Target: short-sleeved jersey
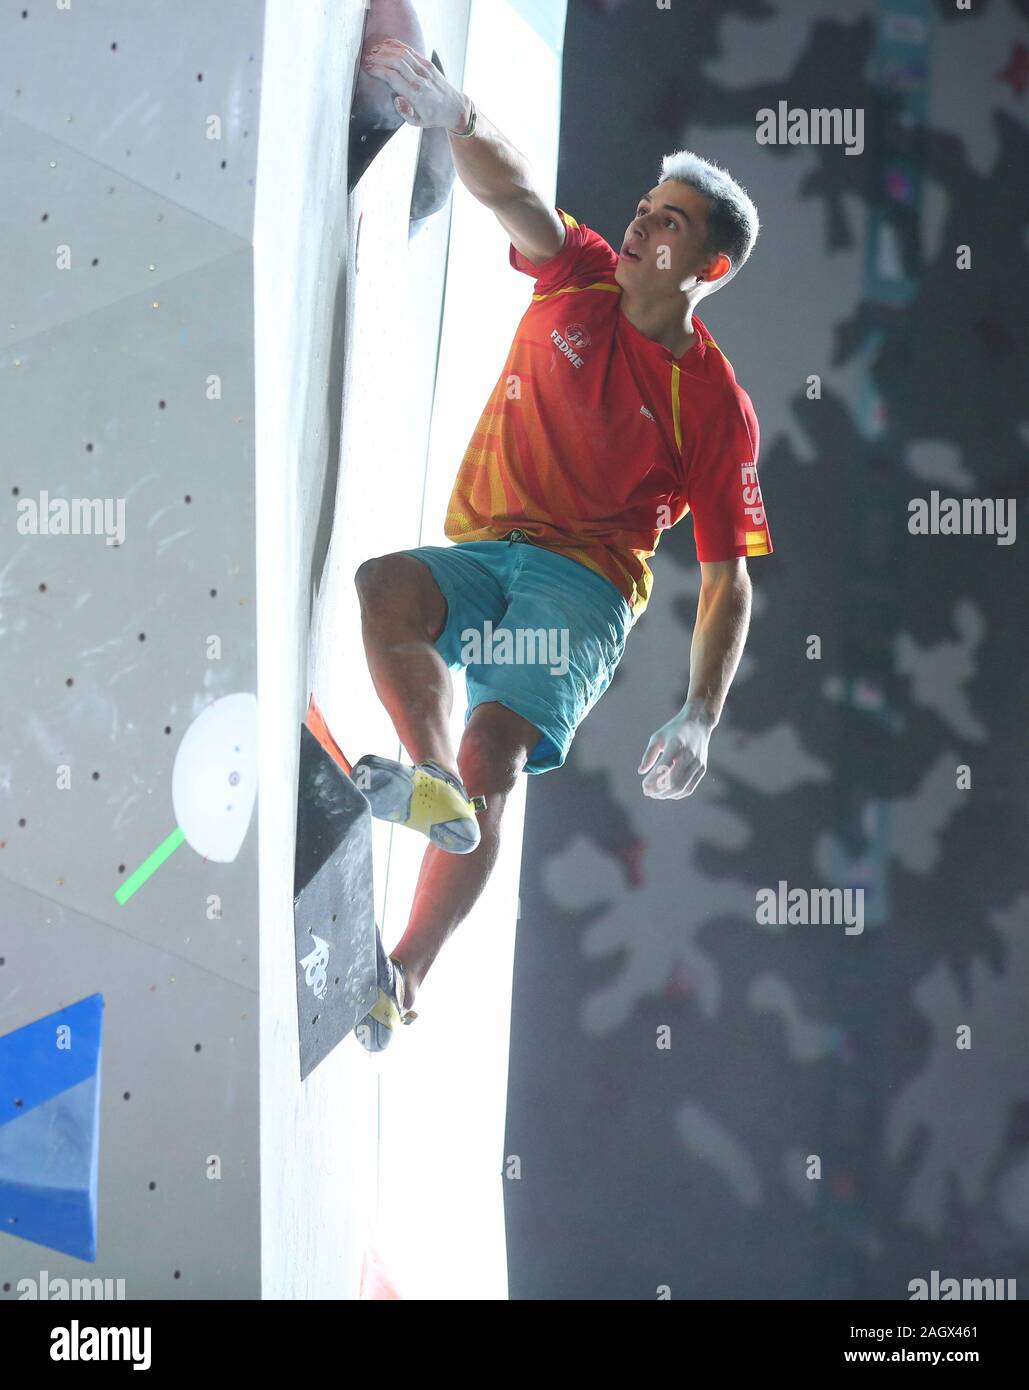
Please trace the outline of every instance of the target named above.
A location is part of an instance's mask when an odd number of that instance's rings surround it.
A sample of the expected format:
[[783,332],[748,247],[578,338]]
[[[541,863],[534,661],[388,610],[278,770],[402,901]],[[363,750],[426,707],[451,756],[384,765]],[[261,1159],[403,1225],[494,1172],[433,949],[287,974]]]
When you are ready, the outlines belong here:
[[640,332],[620,311],[622,289],[615,280],[616,252],[600,235],[557,208],[566,228],[564,248],[542,266],[535,266],[510,245],[510,265],[536,278],[532,301],[519,324],[506,361],[462,460],[448,507],[444,533],[453,542],[501,539],[517,528],[533,543],[562,552],[610,580],[625,596],[636,620],[649,602],[654,577],[647,561],[655,552],[662,533],[692,511],[697,558],[704,562],[771,553],[772,546],[757,474],[759,428],[752,402],[704,324],[694,315],[695,344],[681,357]]

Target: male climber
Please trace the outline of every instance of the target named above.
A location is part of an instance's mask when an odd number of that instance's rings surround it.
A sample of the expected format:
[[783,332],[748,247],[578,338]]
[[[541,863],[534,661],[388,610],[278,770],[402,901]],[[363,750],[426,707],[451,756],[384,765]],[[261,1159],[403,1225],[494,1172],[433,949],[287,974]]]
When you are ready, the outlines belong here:
[[[378,38],[363,52],[363,70],[389,87],[397,112],[412,126],[446,130],[457,174],[471,194],[493,211],[510,238],[509,264],[534,278],[534,294],[459,468],[444,525],[450,545],[418,547],[366,560],[356,572],[367,661],[374,685],[414,766],[374,755],[360,759],[352,773],[376,816],[417,829],[429,837],[407,930],[390,957],[379,946],[379,1001],[357,1034],[370,1051],[385,1047],[398,1024],[412,1021],[416,992],[443,944],[472,908],[496,861],[504,802],[522,772],[537,774],[562,766],[577,727],[609,685],[631,628],[649,601],[653,579],[648,563],[664,531],[691,511],[702,576],[686,704],[650,737],[638,769],[646,796],[676,800],[692,794],[706,770],[709,743],[744,648],[752,604],[746,557],[772,551],[756,469],[760,433],[752,402],[694,310],[701,298],[728,283],[749,256],[760,227],[754,203],[725,171],[685,150],[665,157],[657,186],[630,202],[632,214],[620,250],[539,196],[525,158],[426,58],[398,39]],[[561,633],[568,660],[469,660],[468,638],[505,640],[513,651],[539,631]],[[449,734],[453,670],[465,665],[468,700],[463,737],[455,754]]]

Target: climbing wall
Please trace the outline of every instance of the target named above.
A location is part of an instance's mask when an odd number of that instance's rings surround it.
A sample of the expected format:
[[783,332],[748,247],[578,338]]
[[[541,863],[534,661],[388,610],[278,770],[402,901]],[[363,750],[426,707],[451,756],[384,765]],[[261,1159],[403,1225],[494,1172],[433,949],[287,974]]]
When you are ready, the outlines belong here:
[[[364,666],[352,577],[362,559],[400,547],[442,542],[442,511],[455,468],[531,287],[508,269],[506,236],[465,192],[456,224],[449,205],[409,222],[419,171],[420,133],[401,127],[350,194],[347,137],[366,4],[241,3],[214,16],[197,0],[170,8],[114,1],[89,8],[9,10],[0,20],[0,135],[11,176],[0,219],[5,241],[0,388],[5,427],[0,564],[0,724],[0,1297],[18,1298],[47,1279],[102,1278],[131,1298],[505,1297],[501,1167],[521,797],[510,798],[503,859],[444,975],[427,986],[421,1052],[373,1060],[350,1037],[301,1080],[292,909],[298,734],[312,690],[348,753],[400,751]],[[563,3],[417,0],[427,48],[458,84],[470,54],[479,100],[535,162],[548,195],[554,189]],[[391,944],[401,934],[424,844],[374,826],[376,916]],[[539,101],[524,113],[515,69],[492,76],[498,48],[536,73]],[[497,980],[471,1052],[463,1020],[486,969]],[[415,1190],[422,1224],[396,1223],[397,1195]],[[460,680],[453,733],[461,733],[464,692]]]
[[[7,6],[0,16],[0,134],[6,173],[2,207],[0,399],[4,430],[0,491],[0,727],[0,1035],[46,1019],[52,1061],[69,1053],[79,1064],[42,1092],[32,1051],[14,1043],[0,1051],[0,1297],[18,1298],[20,1281],[49,1275],[123,1278],[127,1298],[255,1296],[259,1290],[257,1013],[256,676],[252,233],[264,6],[139,3]],[[48,1221],[44,1242],[17,1238],[33,1182],[58,1172],[76,1193],[96,1161],[95,1213]],[[62,1009],[101,996],[103,1040],[75,1024],[61,1033]],[[40,1126],[43,1109],[91,1082],[95,1065],[100,1097],[57,1110],[63,1124]],[[94,1222],[95,1260],[79,1237]]]

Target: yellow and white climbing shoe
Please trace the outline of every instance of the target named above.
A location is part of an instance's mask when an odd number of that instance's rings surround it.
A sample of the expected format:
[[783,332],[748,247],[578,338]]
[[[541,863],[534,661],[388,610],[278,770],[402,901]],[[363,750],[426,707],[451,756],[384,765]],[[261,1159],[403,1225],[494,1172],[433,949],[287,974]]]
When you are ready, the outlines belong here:
[[404,969],[399,960],[391,956],[387,957],[381,945],[381,938],[376,928],[378,998],[373,1007],[355,1029],[358,1040],[365,1049],[371,1052],[383,1051],[389,1044],[395,1032],[403,1025],[408,1025],[418,1017],[417,1012],[404,1007],[407,990]]
[[367,754],[353,765],[351,778],[368,800],[373,816],[419,831],[444,850],[459,854],[472,852],[479,843],[481,834],[475,813],[486,809],[485,797],[469,797],[460,778],[429,761],[409,767],[395,760]]

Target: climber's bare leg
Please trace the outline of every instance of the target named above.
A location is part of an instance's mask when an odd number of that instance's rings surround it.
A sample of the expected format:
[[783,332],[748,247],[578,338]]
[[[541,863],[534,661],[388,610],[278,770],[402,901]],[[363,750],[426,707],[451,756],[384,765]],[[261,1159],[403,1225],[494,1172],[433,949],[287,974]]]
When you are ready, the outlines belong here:
[[449,732],[454,693],[450,671],[432,644],[445,627],[447,603],[428,567],[412,556],[396,553],[365,561],[354,576],[361,606],[362,631],[367,663],[378,697],[389,714],[403,746],[414,764],[432,760],[451,773],[458,773],[458,763]]
[[535,725],[497,702],[478,705],[467,723],[458,754],[458,769],[469,796],[484,795],[488,809],[477,814],[482,840],[471,854],[455,855],[430,844],[425,851],[406,933],[391,954],[398,958],[404,968],[406,984],[405,1007],[410,1007],[419,986],[448,937],[467,916],[482,891],[495,864],[499,847],[501,818],[508,797],[541,735]]

